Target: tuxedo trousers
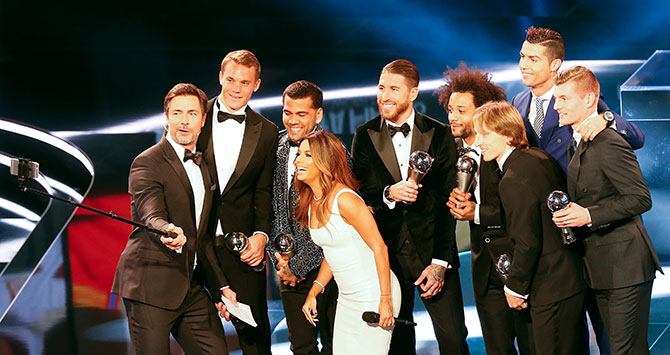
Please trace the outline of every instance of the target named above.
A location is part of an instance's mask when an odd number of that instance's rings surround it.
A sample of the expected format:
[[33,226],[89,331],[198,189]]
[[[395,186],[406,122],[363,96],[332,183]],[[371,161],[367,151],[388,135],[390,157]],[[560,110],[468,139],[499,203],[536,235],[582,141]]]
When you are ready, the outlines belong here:
[[[294,287],[280,283],[280,294],[287,323],[289,340],[291,344],[291,350],[295,355],[312,354],[332,354],[332,343],[335,314],[338,292],[337,285],[333,279],[326,286],[323,293],[316,296],[318,320],[316,328],[310,324],[302,311],[307,295],[315,280],[319,269],[317,268],[306,275],[305,280],[300,282]],[[321,338],[321,350],[319,350],[317,336]]]
[[[484,294],[475,293],[475,303],[479,318],[487,355],[510,355],[514,354],[529,355],[535,354],[535,347],[529,309],[519,310],[513,310],[508,306],[503,287],[502,281],[491,265],[487,287]],[[518,353],[515,345],[515,340],[518,347]],[[487,254],[481,257],[488,257]],[[473,278],[478,276],[473,274]]]
[[[469,349],[466,341],[467,335],[467,329],[465,325],[462,293],[458,269],[452,268],[445,272],[445,283],[441,292],[427,299],[421,298],[431,319],[441,354],[469,354]],[[414,285],[424,268],[421,263],[415,247],[408,236],[403,242],[392,259],[394,261],[391,266],[392,270],[398,277],[401,289],[402,299],[400,312],[398,319],[413,320],[414,300],[415,292],[423,293],[420,287]],[[416,337],[414,327],[408,326],[396,325],[393,331],[389,353],[401,355],[416,354]],[[402,233],[409,236],[405,226]]]
[[123,299],[128,320],[132,352],[134,354],[156,354],[160,355],[169,354],[170,333],[176,339],[186,354],[228,354],[227,346],[222,323],[214,304],[200,283],[192,281],[191,286],[181,306],[174,310],[170,310],[125,298]]

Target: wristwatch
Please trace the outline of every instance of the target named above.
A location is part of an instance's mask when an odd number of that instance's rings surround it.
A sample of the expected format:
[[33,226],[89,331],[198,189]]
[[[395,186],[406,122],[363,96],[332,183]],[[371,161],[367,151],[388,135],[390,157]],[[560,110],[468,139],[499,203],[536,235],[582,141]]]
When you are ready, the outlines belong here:
[[395,201],[390,195],[390,185],[384,189],[384,193],[383,194],[385,199],[386,199],[390,202],[395,202]]
[[607,121],[606,126],[606,127],[610,127],[614,121],[614,114],[610,111],[607,111],[603,112],[603,118]]

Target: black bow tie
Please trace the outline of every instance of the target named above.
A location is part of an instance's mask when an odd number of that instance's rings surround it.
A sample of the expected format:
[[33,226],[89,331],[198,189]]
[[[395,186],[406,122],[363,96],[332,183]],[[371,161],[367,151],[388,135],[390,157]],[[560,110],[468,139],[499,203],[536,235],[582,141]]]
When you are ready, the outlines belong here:
[[288,143],[290,147],[299,147],[300,143],[299,141],[295,141],[290,139],[288,139]]
[[228,113],[221,111],[219,111],[217,117],[217,118],[219,122],[223,122],[228,119],[233,119],[239,123],[242,123],[245,119],[246,116],[244,114],[242,115],[236,115]]
[[388,126],[388,130],[391,137],[394,137],[396,133],[400,132],[404,135],[402,136],[407,137],[410,131],[410,126],[406,123],[404,123],[400,126],[394,126],[389,124]]
[[186,162],[189,160],[193,160],[193,161],[196,165],[200,166],[202,158],[202,152],[200,152],[192,153],[190,150],[186,149],[184,155],[183,161]]
[[502,178],[504,174],[504,171],[499,168],[496,169],[496,170],[499,177]]
[[474,149],[470,147],[458,147],[457,150],[459,157],[464,155],[470,152],[472,152],[477,156],[479,156],[479,153]]

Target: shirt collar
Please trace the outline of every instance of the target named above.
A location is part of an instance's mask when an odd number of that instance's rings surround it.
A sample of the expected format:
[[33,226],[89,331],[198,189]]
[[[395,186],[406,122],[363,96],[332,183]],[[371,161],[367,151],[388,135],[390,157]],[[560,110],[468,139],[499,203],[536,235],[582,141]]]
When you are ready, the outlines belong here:
[[[183,162],[185,151],[186,149],[182,146],[174,141],[171,136],[169,130],[166,135],[166,140],[168,141],[175,151],[179,159],[179,160]],[[197,146],[193,151],[194,154],[197,150]]]
[[503,170],[503,166],[505,162],[507,159],[515,149],[514,147],[509,147],[505,152],[498,163],[500,170]]
[[[541,96],[538,98],[544,99],[542,100],[550,101],[553,97],[553,96],[556,86],[554,85],[545,93]],[[537,99],[537,96],[531,91],[533,101],[536,97]]]
[[414,126],[415,116],[415,112],[413,108],[412,111],[409,117],[404,122],[400,124],[396,124],[391,122],[387,120],[386,121],[387,124],[395,127],[399,127],[403,124],[406,123],[409,125],[410,129],[410,132],[413,128]]
[[238,110],[231,113],[222,101],[221,96],[220,94],[218,97],[217,95],[217,103],[218,103],[217,107],[220,111],[236,115],[245,115],[246,109],[248,107],[248,103],[246,104]]

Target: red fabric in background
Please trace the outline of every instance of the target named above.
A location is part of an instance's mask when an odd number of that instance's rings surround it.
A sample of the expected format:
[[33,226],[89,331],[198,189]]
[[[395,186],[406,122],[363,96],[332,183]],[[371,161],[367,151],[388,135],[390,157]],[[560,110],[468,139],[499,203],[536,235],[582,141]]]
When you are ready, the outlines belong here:
[[[110,291],[118,261],[128,239],[132,226],[106,217],[81,208],[79,208],[68,226],[67,233],[68,239],[73,305],[79,307],[105,308],[109,307],[116,308],[118,300],[110,305]],[[106,212],[113,211],[119,216],[130,219],[130,196],[126,193],[123,194],[88,197],[82,203]]]

